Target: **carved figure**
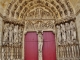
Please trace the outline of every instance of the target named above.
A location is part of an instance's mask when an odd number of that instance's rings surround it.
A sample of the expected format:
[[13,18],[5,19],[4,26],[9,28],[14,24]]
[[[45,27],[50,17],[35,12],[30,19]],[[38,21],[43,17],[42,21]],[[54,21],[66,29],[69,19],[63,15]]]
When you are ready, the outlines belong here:
[[17,25],[15,26],[14,27],[14,43],[18,43],[18,25]]
[[9,28],[9,44],[12,44],[13,40],[13,32],[14,34],[13,27],[14,25],[12,23]]
[[62,40],[65,45],[66,42],[66,34],[65,25],[61,24],[61,30],[62,36]]
[[61,42],[61,31],[60,26],[57,25],[56,27],[57,29],[57,37],[58,43],[60,46]]
[[66,31],[66,39],[68,43],[71,43],[70,34],[70,27],[69,23],[65,23]]
[[5,24],[4,27],[4,33],[3,44],[4,44],[8,42],[8,36],[9,38],[8,32],[9,34],[9,30],[8,27],[9,29],[9,24]]
[[71,21],[70,24],[70,26],[71,30],[70,28],[71,32],[71,40],[75,42],[76,40],[76,29],[75,22]]
[[38,51],[39,55],[38,58],[39,60],[43,60],[42,55],[42,54],[43,42],[42,34],[40,32],[38,35],[39,40],[38,41]]

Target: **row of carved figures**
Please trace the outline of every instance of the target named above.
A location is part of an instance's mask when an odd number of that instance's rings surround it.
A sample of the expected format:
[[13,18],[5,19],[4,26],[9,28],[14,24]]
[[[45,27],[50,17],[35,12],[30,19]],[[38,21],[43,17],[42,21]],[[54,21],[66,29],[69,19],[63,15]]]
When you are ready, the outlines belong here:
[[17,48],[9,47],[5,47],[3,48],[2,49],[2,55],[1,53],[2,57],[2,60],[10,60],[17,59],[21,59],[22,57],[22,51],[21,47],[15,47]]
[[64,24],[62,23],[58,25],[56,25],[57,33],[57,37],[58,45],[67,44],[71,44],[78,43],[78,42],[76,34],[76,26],[74,21],[69,21],[71,22],[65,22]]
[[69,45],[65,46],[67,45],[59,46],[58,47],[58,58],[59,56],[58,60],[79,60],[80,58],[80,48],[78,44],[74,44],[76,45]]
[[20,43],[21,45],[23,34],[23,30],[22,26],[12,24],[6,23],[4,24],[3,35],[3,42],[2,40],[3,45],[6,44],[15,44]]

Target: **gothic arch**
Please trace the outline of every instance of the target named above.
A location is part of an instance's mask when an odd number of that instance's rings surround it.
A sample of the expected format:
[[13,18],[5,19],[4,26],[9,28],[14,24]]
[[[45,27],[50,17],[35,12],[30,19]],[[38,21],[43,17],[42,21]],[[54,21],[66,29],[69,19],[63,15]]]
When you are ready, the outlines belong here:
[[[16,19],[16,17],[22,20],[25,19],[26,16],[28,12],[34,8],[36,8],[38,6],[43,6],[44,8],[48,8],[48,10],[52,11],[52,14],[56,15],[52,17],[54,17],[59,19],[64,18],[67,16],[69,16],[74,15],[74,11],[71,5],[69,0],[56,0],[52,1],[46,0],[26,0],[28,1],[24,0],[12,0],[6,10],[6,15],[7,15],[11,17],[15,17]],[[25,14],[24,15],[24,13],[25,13]]]

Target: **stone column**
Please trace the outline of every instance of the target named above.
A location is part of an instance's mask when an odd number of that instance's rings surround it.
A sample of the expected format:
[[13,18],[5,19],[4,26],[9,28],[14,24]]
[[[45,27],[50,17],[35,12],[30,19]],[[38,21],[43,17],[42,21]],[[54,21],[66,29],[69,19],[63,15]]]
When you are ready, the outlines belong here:
[[26,59],[23,57],[25,56],[24,53],[25,53],[24,50],[25,49],[24,46],[25,42],[24,44],[25,37],[24,39],[25,35],[25,32],[26,28],[27,27],[23,28],[23,32],[22,36],[23,34],[22,41],[22,60]]
[[0,60],[1,60],[1,52],[2,54],[1,50],[1,46],[2,42],[1,44],[2,36],[2,18],[0,16]]

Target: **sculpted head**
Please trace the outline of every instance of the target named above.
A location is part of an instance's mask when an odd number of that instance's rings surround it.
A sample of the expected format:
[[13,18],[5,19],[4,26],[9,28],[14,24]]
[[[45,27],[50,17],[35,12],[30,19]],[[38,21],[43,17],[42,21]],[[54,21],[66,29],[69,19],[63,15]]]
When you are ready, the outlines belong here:
[[69,22],[72,24],[74,24],[74,21]]
[[60,26],[59,25],[55,26],[58,28],[56,29],[60,29]]
[[63,24],[59,25],[62,27],[63,27]]
[[65,23],[65,26],[69,26],[69,23]]

